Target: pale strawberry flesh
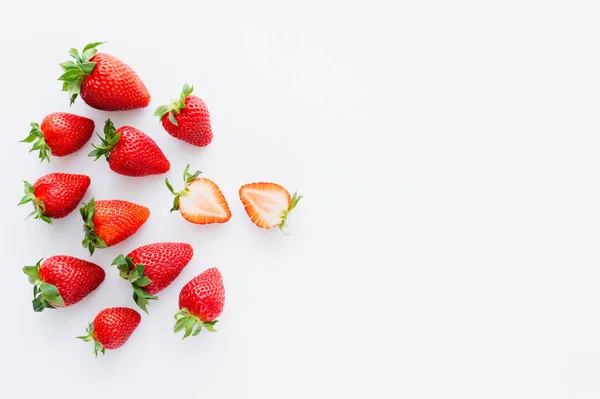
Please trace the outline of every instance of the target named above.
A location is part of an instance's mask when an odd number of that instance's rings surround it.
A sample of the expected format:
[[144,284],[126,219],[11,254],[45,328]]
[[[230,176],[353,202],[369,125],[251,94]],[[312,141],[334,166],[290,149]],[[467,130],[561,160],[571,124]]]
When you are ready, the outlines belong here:
[[231,218],[231,212],[229,206],[222,193],[216,184],[210,180],[205,178],[199,178],[190,183],[187,188],[185,193],[180,196],[179,203],[180,214],[187,220],[193,223],[200,224],[225,223]]
[[289,192],[283,187],[274,183],[252,183],[241,187],[239,191],[240,198],[250,219],[259,227],[268,229],[281,225],[283,213],[290,208],[291,200]]

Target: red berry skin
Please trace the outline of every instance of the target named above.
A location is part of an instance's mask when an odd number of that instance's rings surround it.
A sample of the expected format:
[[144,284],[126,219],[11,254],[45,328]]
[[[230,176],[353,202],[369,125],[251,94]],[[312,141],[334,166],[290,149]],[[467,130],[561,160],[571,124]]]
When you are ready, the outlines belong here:
[[168,133],[174,137],[196,146],[203,147],[208,145],[212,142],[213,135],[211,127],[209,111],[203,100],[196,96],[190,95],[185,100],[185,108],[183,108],[177,113],[172,114],[178,123],[178,127],[169,120],[168,113],[163,116],[161,120],[163,126]]
[[116,349],[124,345],[141,321],[141,317],[139,313],[133,309],[122,307],[106,308],[99,312],[92,323],[94,328],[92,336],[102,344],[105,349]]
[[90,106],[96,109],[110,111],[117,111],[134,109],[147,107],[150,102],[150,94],[142,81],[132,68],[117,58],[111,55],[103,53],[98,53],[89,60],[97,63],[90,75],[84,78],[81,85],[80,94],[81,98]]
[[150,279],[152,283],[142,288],[150,294],[154,295],[161,291],[173,282],[179,275],[183,269],[191,260],[194,252],[192,246],[186,243],[178,243],[164,242],[141,246],[130,253],[126,256],[132,258],[134,265],[141,264],[145,266],[144,271],[144,275]]
[[206,270],[186,284],[181,290],[179,298],[179,309],[187,308],[190,313],[204,322],[209,322],[215,320],[222,312],[224,306],[225,296],[225,290],[220,272],[215,268],[211,268]]
[[44,203],[45,209],[44,214],[54,219],[63,218],[73,211],[79,204],[83,198],[89,186],[91,181],[89,177],[85,175],[60,173],[52,173],[39,178],[34,184],[34,194],[36,198]]
[[140,177],[150,175],[163,174],[170,170],[170,163],[158,146],[149,136],[135,128],[128,126],[122,126],[117,131],[121,136],[120,140],[111,151],[108,160],[110,168],[117,173],[127,176]]
[[105,242],[107,246],[112,246],[126,239],[132,235],[146,222],[150,215],[150,211],[147,207],[126,201],[120,200],[99,200],[95,202],[95,213],[92,220],[95,229],[95,233]]
[[73,153],[81,149],[90,139],[94,131],[95,127],[93,120],[83,117],[67,113],[59,112],[47,115],[43,120],[40,129],[48,146],[51,150],[53,155],[59,157],[65,156]]
[[64,307],[72,305],[80,301],[97,288],[105,280],[105,272],[101,267],[95,264],[84,260],[69,256],[53,256],[44,260],[40,267],[40,277],[43,282],[55,285],[64,301]]

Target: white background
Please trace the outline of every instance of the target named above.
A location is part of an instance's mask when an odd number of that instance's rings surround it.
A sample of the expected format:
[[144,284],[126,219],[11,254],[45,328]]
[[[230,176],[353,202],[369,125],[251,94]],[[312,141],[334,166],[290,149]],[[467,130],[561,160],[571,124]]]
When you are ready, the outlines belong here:
[[[2,299],[0,341],[0,397],[99,398],[109,397],[302,398],[374,397],[394,398],[597,398],[600,393],[600,272],[597,249],[600,238],[600,118],[599,10],[596,1],[462,1],[391,2],[321,1],[67,2],[63,1],[7,2],[0,12],[2,143]],[[153,215],[134,237],[91,258],[106,269],[108,278],[95,293],[71,308],[35,314],[31,308],[31,289],[20,267],[57,253],[83,257],[81,222],[77,212],[51,226],[25,218],[30,207],[16,208],[23,182],[53,171],[87,173],[93,180],[86,199],[125,199],[149,206]],[[114,174],[103,160],[94,163],[85,156],[90,148],[42,166],[19,140],[27,135],[30,123],[54,111],[69,111],[93,118],[99,129],[106,118],[140,128],[159,144],[173,164],[167,176],[179,186],[182,169],[188,163],[221,186],[234,214],[229,224],[208,227],[195,226],[168,212],[172,199],[160,176],[135,179]],[[114,257],[143,244],[167,240],[191,242],[197,254],[181,276],[162,293],[125,347],[94,360],[91,345],[75,339],[101,308],[132,305],[130,288],[109,265]],[[150,108],[111,114],[93,110],[79,100],[71,109],[57,79],[69,48],[107,39],[101,50],[120,57],[137,71],[153,95]],[[217,332],[182,341],[171,332],[179,289],[191,278],[212,265],[221,269],[228,294]],[[184,82],[192,83],[211,111],[215,138],[210,146],[201,150],[169,137],[151,114],[157,106],[177,96]],[[236,196],[240,185],[266,179],[306,195],[290,218],[290,236],[253,227]]]

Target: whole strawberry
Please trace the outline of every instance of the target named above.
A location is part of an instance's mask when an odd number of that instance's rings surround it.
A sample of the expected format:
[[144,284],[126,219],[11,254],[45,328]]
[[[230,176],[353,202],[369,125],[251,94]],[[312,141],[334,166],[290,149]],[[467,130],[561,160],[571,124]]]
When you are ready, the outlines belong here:
[[106,349],[112,350],[123,346],[140,323],[141,317],[139,313],[132,309],[123,307],[106,308],[99,312],[87,329],[88,336],[82,336],[76,337],[87,342],[94,341],[94,353],[97,358],[98,352],[105,354]]
[[189,165],[187,165],[183,175],[185,187],[182,191],[176,192],[167,178],[165,181],[168,189],[174,196],[173,205],[170,212],[179,210],[181,215],[191,223],[200,224],[225,223],[230,220],[232,215],[228,204],[224,196],[218,186],[212,181],[206,178],[198,178],[201,172],[197,171],[193,174],[189,174]]
[[174,137],[196,146],[203,147],[211,143],[213,136],[210,121],[210,117],[208,109],[203,100],[196,96],[192,96],[193,87],[185,84],[179,99],[172,102],[168,105],[163,105],[158,107],[154,115],[160,118],[163,126],[168,133]]
[[117,130],[111,120],[107,119],[105,123],[104,131],[105,137],[99,136],[103,144],[99,146],[92,144],[96,148],[89,155],[97,160],[103,155],[105,156],[111,169],[117,173],[127,176],[139,177],[166,173],[170,168],[170,163],[158,146],[151,138],[142,132],[130,126],[125,126],[121,127]]
[[46,160],[50,162],[50,155],[61,157],[74,153],[83,147],[89,140],[94,132],[95,124],[91,119],[67,113],[58,112],[47,115],[43,120],[41,126],[38,123],[32,122],[29,136],[25,138],[22,142],[29,143],[34,143],[30,151],[39,150],[39,155],[40,161]]
[[79,209],[84,223],[85,238],[82,242],[82,246],[88,249],[92,256],[96,248],[106,248],[115,245],[131,236],[146,222],[150,215],[150,210],[143,206],[123,200],[103,200],[95,201],[93,197],[89,202]]
[[40,312],[47,308],[67,307],[80,301],[98,287],[105,280],[105,272],[101,267],[93,263],[70,256],[53,256],[43,261],[40,260],[35,266],[24,266],[23,271],[29,278],[29,282],[34,285],[34,298],[32,302],[34,311]]
[[79,94],[89,106],[100,110],[113,111],[127,110],[147,107],[150,102],[150,94],[142,81],[134,71],[126,64],[114,56],[103,53],[97,53],[96,47],[104,42],[94,42],[84,47],[81,56],[77,50],[72,48],[69,52],[74,61],[68,61],[60,64],[64,72],[59,78],[63,83],[63,91],[69,91],[70,101],[72,105]]
[[183,269],[190,261],[193,256],[193,249],[191,245],[184,243],[162,242],[142,246],[129,253],[126,258],[122,253],[113,261],[112,265],[116,265],[120,272],[120,276],[130,282],[134,291],[133,298],[137,305],[147,313],[148,300],[154,300],[159,299],[155,295],[173,282],[179,275]]
[[180,311],[175,314],[176,323],[174,327],[175,333],[185,329],[184,338],[198,335],[203,327],[211,332],[215,332],[214,326],[217,322],[217,318],[222,312],[224,306],[225,296],[225,290],[220,272],[215,268],[211,268],[206,270],[186,284],[181,290],[179,298],[179,305]]
[[29,202],[33,202],[34,210],[29,216],[34,216],[35,219],[40,219],[48,223],[52,223],[52,218],[57,219],[65,217],[77,207],[85,194],[89,186],[91,181],[89,177],[85,175],[60,173],[51,173],[40,178],[32,185],[26,181],[24,182],[25,188],[25,195],[17,205],[21,205]]

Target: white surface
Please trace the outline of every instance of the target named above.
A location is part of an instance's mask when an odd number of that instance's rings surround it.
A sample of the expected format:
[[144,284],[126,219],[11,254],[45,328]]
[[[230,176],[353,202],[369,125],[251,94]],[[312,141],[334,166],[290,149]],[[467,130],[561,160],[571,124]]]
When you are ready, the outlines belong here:
[[[597,247],[600,239],[599,138],[600,75],[598,7],[595,1],[470,1],[370,2],[335,1],[183,2],[104,2],[103,6],[86,2],[4,3],[0,18],[3,154],[2,236],[4,261],[0,340],[0,397],[21,398],[43,390],[44,398],[175,397],[238,398],[376,397],[392,398],[597,398],[600,393],[600,272]],[[87,197],[128,199],[151,207],[151,220],[132,238],[91,258],[106,268],[107,280],[93,295],[72,308],[35,315],[30,307],[31,290],[20,267],[56,253],[85,257],[77,212],[51,226],[24,218],[30,209],[16,208],[24,179],[32,180],[51,171],[85,172],[93,178]],[[87,160],[86,151],[42,165],[17,141],[27,135],[29,121],[40,120],[50,111],[68,111],[92,117],[99,126],[109,115],[117,125],[132,124],[154,137],[172,162],[171,180],[177,181],[186,163],[199,168],[222,188],[234,215],[226,226],[197,227],[168,212],[172,200],[160,176],[132,180],[112,173],[105,162]],[[193,262],[154,304],[128,344],[95,361],[89,345],[74,339],[101,308],[132,304],[129,287],[108,264],[118,254],[147,243],[165,240],[190,242],[197,252]],[[57,79],[69,48],[98,40],[109,41],[100,49],[122,58],[139,73],[153,95],[150,108],[126,113],[97,112],[79,100],[71,109]],[[223,271],[228,299],[217,332],[182,341],[171,332],[179,291],[186,281],[212,265]],[[184,82],[192,83],[211,110],[215,139],[208,149],[197,149],[169,137],[151,114],[157,106],[176,96]],[[249,222],[236,195],[240,184],[269,179],[306,195],[290,218],[291,236],[259,230]]]

